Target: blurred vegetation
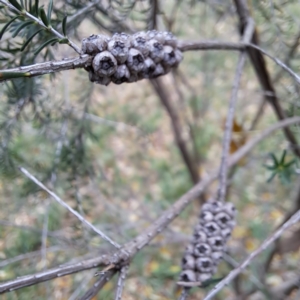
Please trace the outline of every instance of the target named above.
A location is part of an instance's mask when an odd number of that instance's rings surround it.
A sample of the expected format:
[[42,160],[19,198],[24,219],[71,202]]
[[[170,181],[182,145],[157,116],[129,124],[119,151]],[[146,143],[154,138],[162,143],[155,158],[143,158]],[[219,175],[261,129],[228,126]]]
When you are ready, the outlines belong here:
[[[158,217],[162,211],[193,186],[189,172],[176,145],[169,117],[150,83],[146,80],[126,85],[105,87],[92,84],[84,70],[78,69],[41,77],[15,79],[1,84],[0,95],[0,237],[0,280],[3,281],[63,264],[95,256],[111,250],[106,243],[89,231],[34,184],[19,173],[18,166],[24,167],[94,224],[119,243],[128,241],[139,233]],[[224,41],[239,41],[238,20],[233,3],[229,1],[183,1],[177,0],[159,1],[159,11],[153,13],[152,1],[101,1],[91,10],[74,19],[71,18],[88,4],[85,0],[55,0],[50,18],[52,26],[62,33],[64,17],[68,16],[64,34],[80,45],[81,39],[95,33],[129,32],[150,29],[154,13],[157,30],[170,30],[181,40],[195,40],[216,39]],[[300,160],[292,152],[282,132],[278,131],[262,143],[232,171],[231,182],[227,197],[239,208],[238,222],[227,251],[236,261],[240,261],[255,249],[285,218],[294,207],[299,187]],[[238,52],[222,51],[186,52],[178,71],[164,77],[163,82],[182,124],[182,134],[199,175],[203,176],[219,166],[224,125],[238,56]],[[181,256],[196,222],[199,204],[196,200],[159,236],[133,260],[125,286],[124,299],[155,300],[174,299],[180,294],[175,285],[180,269]],[[300,2],[279,0],[269,1],[248,1],[259,32],[261,46],[295,70],[299,70],[300,16]],[[48,30],[41,30],[21,52],[20,49],[40,27],[30,22],[19,31],[21,23],[29,20],[17,19],[5,32],[0,43],[0,69],[75,56],[74,50],[66,44],[42,45],[54,37]],[[236,151],[247,141],[278,120],[267,103],[262,107],[263,95],[250,62],[247,62],[242,78],[231,146],[231,153]],[[235,299],[240,290],[252,292],[247,299],[269,299],[264,289],[250,282],[251,275],[262,282],[263,287],[275,288],[299,273],[299,247],[290,251],[277,253],[263,278],[260,271],[270,255],[270,249],[254,261],[248,273],[241,275],[233,284],[222,291],[215,299]],[[0,299],[75,299],[93,284],[95,269],[63,277],[2,295]],[[300,116],[299,85],[270,60],[266,62],[282,106],[288,116]],[[115,279],[106,285],[95,299],[113,299],[116,283]],[[1,5],[0,15],[1,29],[14,15]],[[215,278],[225,276],[233,267],[223,261]],[[193,289],[190,299],[201,299],[206,290]],[[299,293],[295,290],[284,299],[300,299]],[[39,5],[48,13],[48,1],[40,1]],[[295,125],[292,129],[299,142],[300,128]],[[206,191],[207,197],[214,194],[214,185]],[[261,116],[253,128],[253,121],[261,110]],[[285,235],[293,236],[294,230]],[[36,14],[35,6],[31,11]]]

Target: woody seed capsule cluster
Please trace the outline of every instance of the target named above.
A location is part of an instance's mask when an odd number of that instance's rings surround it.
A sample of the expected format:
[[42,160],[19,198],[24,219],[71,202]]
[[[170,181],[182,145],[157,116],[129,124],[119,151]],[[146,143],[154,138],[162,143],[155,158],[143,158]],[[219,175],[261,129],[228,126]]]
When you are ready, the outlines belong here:
[[86,68],[89,73],[89,80],[103,85],[107,85],[111,82],[118,84],[125,82],[133,82],[147,78],[154,78],[168,73],[173,67],[177,67],[183,58],[181,51],[177,47],[177,39],[169,32],[159,32],[155,30],[145,32],[141,32],[131,35],[123,33],[116,33],[110,38],[104,35],[93,35],[82,40],[82,53],[94,56],[91,66]]
[[210,279],[217,272],[217,266],[221,260],[228,240],[235,225],[235,220],[236,209],[232,203],[223,203],[215,201],[209,201],[203,205],[199,218],[199,222],[195,228],[191,243],[186,248],[182,261],[182,271],[180,275],[180,281],[191,282],[204,282]]

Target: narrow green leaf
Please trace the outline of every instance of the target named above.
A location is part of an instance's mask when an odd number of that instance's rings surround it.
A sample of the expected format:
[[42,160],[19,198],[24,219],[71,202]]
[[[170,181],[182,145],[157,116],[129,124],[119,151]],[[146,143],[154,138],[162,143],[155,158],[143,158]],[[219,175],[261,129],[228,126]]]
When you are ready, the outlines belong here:
[[276,157],[272,152],[271,154],[270,154],[274,162],[274,165],[278,166],[279,163]]
[[270,170],[274,170],[277,169],[276,166],[271,166],[263,164],[265,165],[263,165],[266,169]]
[[45,10],[41,7],[39,10],[39,16],[44,24],[45,26],[49,27],[49,25],[50,25],[46,15]]
[[274,172],[272,174],[267,181],[267,183],[270,183],[276,175],[278,173]]
[[67,15],[63,18],[62,25],[62,30],[65,37],[67,34],[66,28],[67,22]]
[[38,30],[34,33],[33,33],[23,45],[20,50],[22,52],[27,46],[30,42],[37,34],[43,30],[44,30],[43,28]]
[[284,165],[285,168],[288,168],[293,165],[296,161],[294,158],[293,160],[289,162]]
[[2,9],[6,7],[4,5],[0,5],[0,9]]
[[287,153],[286,150],[284,150],[280,161],[280,164],[283,164],[285,159],[286,153]]
[[8,27],[18,18],[21,16],[17,16],[13,18],[2,28],[2,29],[0,33],[0,40],[1,40],[3,35]]
[[15,0],[8,0],[15,8],[21,11],[23,10],[22,6]]
[[35,4],[36,16],[39,16],[39,0],[35,0]]
[[35,23],[32,21],[25,21],[27,22],[23,22],[18,26],[17,26],[12,36],[14,38],[16,37],[21,30],[27,26],[30,26],[28,25]]
[[48,7],[47,16],[49,22],[51,25],[51,15],[53,8],[53,0],[50,0]]
[[0,72],[0,81],[6,80],[9,79],[24,77],[30,77],[30,73],[28,72],[9,72],[3,71],[5,72]]
[[22,0],[20,0],[21,7],[24,9],[24,1]]
[[43,48],[52,43],[55,41],[57,41],[58,43],[59,39],[57,38],[53,38],[49,40],[42,44],[39,48],[35,50],[34,54],[37,55]]

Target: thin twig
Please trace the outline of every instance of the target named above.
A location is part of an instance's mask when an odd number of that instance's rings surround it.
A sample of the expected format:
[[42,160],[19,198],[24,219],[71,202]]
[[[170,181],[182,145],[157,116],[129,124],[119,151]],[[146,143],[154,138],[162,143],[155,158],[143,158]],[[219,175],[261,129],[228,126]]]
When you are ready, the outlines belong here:
[[[242,73],[246,58],[246,53],[244,50],[240,55],[238,63],[234,80],[231,97],[229,104],[228,112],[225,127],[225,131],[223,141],[222,150],[221,163],[219,177],[219,186],[217,200],[223,202],[225,198],[227,183],[227,161],[229,152],[234,116],[235,108],[238,96],[238,94]],[[249,19],[246,30],[245,30],[243,38],[243,42],[247,43],[252,37],[254,29],[254,23],[252,19]]]
[[[112,264],[117,264],[129,260],[145,246],[156,236],[162,232],[193,200],[200,196],[209,185],[216,179],[218,174],[217,170],[214,170],[200,182],[192,188],[175,202],[171,207],[161,214],[161,216],[132,241],[124,245],[124,247],[117,252],[111,255],[104,255],[91,259],[86,260],[76,263],[58,267],[42,272],[20,277],[4,283],[0,284],[0,293],[4,293],[13,290],[32,285],[59,277],[89,269]],[[268,128],[256,137],[249,141],[231,156],[228,161],[228,166],[231,167],[237,163],[259,143],[264,140],[275,131],[294,124],[300,123],[300,117],[293,117],[279,122]]]
[[[5,0],[0,0],[0,3],[4,4],[7,7],[11,10],[15,12],[32,20],[38,24],[46,30],[49,31],[59,38],[62,39],[66,39],[66,37],[61,34],[57,31],[51,26],[47,26],[38,18],[29,13],[28,11],[24,10],[21,11]],[[70,40],[68,38],[68,43],[79,55],[81,52],[81,51],[79,47],[74,43]]]
[[102,275],[93,285],[83,296],[78,299],[79,300],[89,300],[91,299],[98,294],[98,293],[104,286],[114,275],[116,272],[116,270],[114,269],[112,270],[111,270]]
[[254,251],[235,269],[229,273],[226,277],[215,286],[212,291],[208,293],[208,295],[203,299],[206,300],[213,299],[212,297],[216,295],[219,291],[227,285],[239,274],[250,264],[252,260],[262,252],[265,250],[276,240],[288,229],[295,224],[300,221],[300,210],[298,210],[293,216],[276,231],[271,235]]
[[179,296],[178,300],[186,300],[189,294],[190,288],[184,287],[182,290],[180,297]]
[[35,183],[42,189],[45,191],[55,199],[58,203],[64,207],[75,216],[83,223],[99,235],[105,240],[109,242],[109,243],[120,250],[121,246],[110,238],[100,230],[98,229],[93,225],[82,217],[78,212],[73,209],[67,204],[59,197],[53,192],[51,191],[42,183],[35,177],[25,169],[21,167],[20,166],[20,171],[27,177]]
[[127,266],[122,267],[119,272],[119,276],[117,284],[117,288],[115,298],[115,300],[121,300],[122,298],[122,293],[124,288],[126,276],[128,272],[129,268],[129,265],[125,265]]

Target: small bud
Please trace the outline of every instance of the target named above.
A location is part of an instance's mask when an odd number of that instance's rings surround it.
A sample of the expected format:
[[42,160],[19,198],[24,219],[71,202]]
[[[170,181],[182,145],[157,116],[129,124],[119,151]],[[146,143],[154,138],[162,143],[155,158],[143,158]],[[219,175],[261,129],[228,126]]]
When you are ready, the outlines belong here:
[[181,51],[177,49],[175,50],[176,64],[175,63],[174,67],[177,67],[183,59],[183,55]]
[[198,257],[209,256],[211,253],[211,247],[207,244],[203,243],[199,243],[194,246],[194,255]]
[[84,54],[95,55],[100,52],[105,51],[107,48],[107,43],[108,37],[103,35],[91,35],[91,36],[82,40],[82,51]]
[[219,236],[214,236],[216,237],[212,237],[208,238],[208,242],[210,246],[211,246],[213,251],[222,251],[224,248],[224,242],[223,238]]
[[141,52],[136,49],[132,48],[129,51],[129,53],[127,61],[127,65],[130,71],[132,71],[136,73],[143,71],[144,67],[144,58]]
[[213,264],[210,258],[204,257],[199,257],[196,261],[196,269],[199,271],[204,273],[208,273],[212,271]]
[[149,55],[153,60],[156,63],[160,62],[164,57],[163,45],[156,40],[154,39],[152,39],[148,41],[147,44],[150,52]]
[[128,56],[129,48],[129,43],[121,39],[111,39],[108,44],[108,51],[110,51],[115,57],[120,64],[122,64],[126,62]]
[[195,267],[195,261],[194,257],[190,255],[187,255],[183,257],[182,262],[182,269],[185,270],[190,269],[188,270],[193,270]]
[[137,73],[132,72],[131,71],[130,76],[128,80],[129,83],[135,82],[141,79],[143,79],[139,77]]
[[180,276],[180,280],[182,281],[189,282],[195,282],[196,280],[196,273],[194,271],[190,270],[184,270],[186,271],[181,272]]
[[112,81],[116,84],[120,84],[125,82],[129,82],[128,81],[130,77],[130,74],[128,69],[126,65],[119,65],[117,68],[116,72],[112,75]]
[[219,235],[221,230],[219,226],[214,222],[209,222],[204,225],[203,226],[204,230],[208,237],[214,236],[218,236]]
[[103,51],[95,56],[95,57],[92,64],[94,71],[96,74],[103,77],[112,75],[116,72],[117,68],[117,62],[115,58],[111,53],[107,51]]

